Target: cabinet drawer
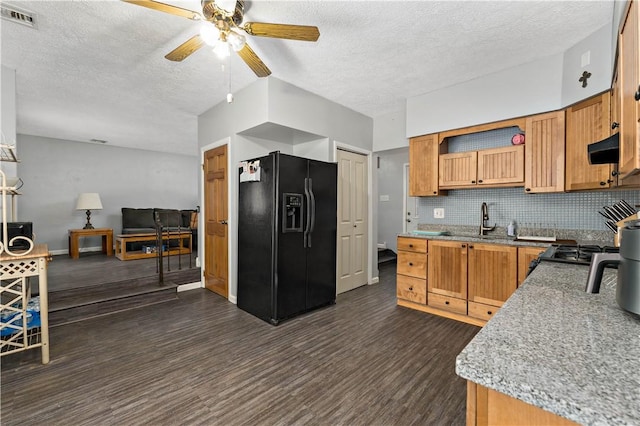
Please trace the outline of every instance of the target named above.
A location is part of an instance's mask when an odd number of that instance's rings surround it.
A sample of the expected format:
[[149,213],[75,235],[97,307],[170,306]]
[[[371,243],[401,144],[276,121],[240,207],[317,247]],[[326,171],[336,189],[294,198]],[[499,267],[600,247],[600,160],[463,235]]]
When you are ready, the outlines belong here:
[[435,308],[457,313],[465,315],[467,314],[467,300],[458,299],[453,297],[443,296],[438,294],[432,293],[428,293],[428,305]]
[[488,305],[469,301],[468,304],[468,314],[469,316],[484,320],[490,320],[499,308],[495,306]]
[[399,237],[397,241],[397,249],[403,251],[426,253],[427,251],[427,240],[425,239]]
[[418,253],[402,251],[399,250],[397,260],[397,274],[402,275],[406,275],[418,278],[426,279],[427,269],[427,257],[426,253]]
[[397,275],[397,297],[399,298],[426,305],[427,298],[426,279],[412,277],[401,275]]

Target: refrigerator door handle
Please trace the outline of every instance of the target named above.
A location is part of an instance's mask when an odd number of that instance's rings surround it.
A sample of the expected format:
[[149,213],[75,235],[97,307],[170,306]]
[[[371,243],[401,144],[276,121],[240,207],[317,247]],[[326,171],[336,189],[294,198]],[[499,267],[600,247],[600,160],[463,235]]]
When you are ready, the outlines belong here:
[[309,178],[305,178],[304,183],[304,188],[306,200],[306,221],[303,236],[303,247],[306,248],[310,246],[310,237],[309,232],[311,221],[311,208],[310,210],[311,202],[311,196],[309,190]]
[[312,180],[310,177],[308,186],[311,200],[311,214],[309,230],[308,246],[310,247],[311,245],[311,233],[313,233],[314,232],[316,216],[316,208],[315,197],[312,186]]

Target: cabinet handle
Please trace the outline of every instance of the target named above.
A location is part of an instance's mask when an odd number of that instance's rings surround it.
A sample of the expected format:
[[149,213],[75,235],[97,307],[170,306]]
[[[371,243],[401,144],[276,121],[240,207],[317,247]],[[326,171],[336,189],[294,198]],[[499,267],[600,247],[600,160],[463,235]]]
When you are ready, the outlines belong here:
[[606,182],[602,181],[600,183],[601,186],[605,186],[606,184]]
[[467,246],[464,244],[462,244],[461,247],[464,248]]
[[619,123],[617,122],[613,122],[611,126],[611,128],[612,130],[617,128],[619,127]]
[[613,183],[614,181],[615,180],[608,179],[607,182],[609,184]]
[[413,263],[409,262],[409,266],[413,266]]
[[482,183],[484,181],[482,180],[478,180],[478,183]]
[[618,171],[617,170],[613,170],[611,173],[611,176],[615,176],[614,177],[618,175]]
[[445,301],[445,304],[448,305],[451,303],[449,301]]
[[433,194],[437,194],[437,191],[433,191]]
[[525,188],[525,191],[529,192],[532,190],[529,188]]
[[409,247],[412,248],[413,248],[413,244],[409,244]]
[[488,316],[489,315],[492,315],[492,311],[487,311]]
[[634,98],[636,101],[640,101],[640,86],[639,84],[638,89],[635,93]]
[[413,287],[409,287],[408,291],[409,289],[409,291],[413,291]]
[[477,182],[474,180],[472,180],[471,183],[474,184]]
[[475,247],[473,245],[469,245],[469,249],[473,249]]

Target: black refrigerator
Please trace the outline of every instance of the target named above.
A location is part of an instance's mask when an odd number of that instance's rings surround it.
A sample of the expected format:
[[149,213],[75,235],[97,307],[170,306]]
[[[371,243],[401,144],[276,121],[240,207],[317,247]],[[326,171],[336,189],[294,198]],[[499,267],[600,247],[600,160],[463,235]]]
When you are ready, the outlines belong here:
[[238,265],[237,306],[242,309],[274,325],[283,320],[325,305],[335,303],[336,293],[337,180],[337,164],[307,159],[275,152],[266,156],[241,162],[239,172],[240,177],[238,215]]

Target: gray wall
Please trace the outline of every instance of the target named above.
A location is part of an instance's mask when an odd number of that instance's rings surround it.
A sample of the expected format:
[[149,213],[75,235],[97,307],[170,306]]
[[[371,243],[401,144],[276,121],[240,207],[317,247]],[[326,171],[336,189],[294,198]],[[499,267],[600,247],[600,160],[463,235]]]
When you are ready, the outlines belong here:
[[[25,135],[17,135],[21,162],[18,166],[18,174],[24,181],[23,194],[19,200],[20,205],[19,220],[33,222],[37,243],[46,243],[51,251],[65,252],[68,248],[68,229],[83,227],[86,221],[85,211],[75,211],[78,194],[84,192],[99,192],[104,210],[92,211],[91,222],[95,227],[108,227],[114,229],[114,235],[121,231],[121,207],[153,207],[183,209],[192,209],[198,205],[198,180],[199,162],[197,156],[187,156],[62,140]],[[99,239],[86,238],[81,240],[81,248],[97,247],[100,243]]]
[[[377,206],[378,212],[378,222],[380,225],[378,229],[378,243],[386,243],[387,247],[397,253],[397,235],[403,232],[403,207],[404,191],[403,184],[404,164],[408,162],[408,148],[402,148],[376,153],[379,157],[379,168],[377,168],[378,188]],[[381,195],[388,195],[389,201],[380,201]]]
[[[16,85],[15,70],[2,66],[1,65],[0,70],[1,85],[0,126],[1,135],[0,138],[0,143],[13,145],[16,141]],[[8,177],[16,176],[17,172],[16,163],[0,162],[0,168],[5,174]]]

